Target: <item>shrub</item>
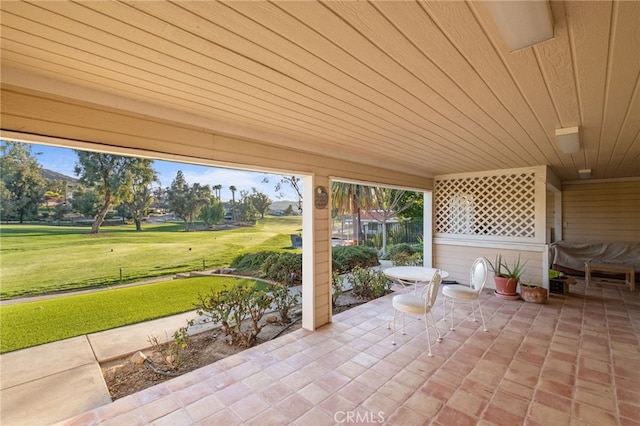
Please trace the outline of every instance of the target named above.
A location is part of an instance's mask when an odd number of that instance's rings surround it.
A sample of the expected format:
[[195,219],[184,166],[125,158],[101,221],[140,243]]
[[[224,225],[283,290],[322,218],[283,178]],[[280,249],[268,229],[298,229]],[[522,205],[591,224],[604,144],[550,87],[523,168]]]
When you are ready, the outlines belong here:
[[404,243],[392,246],[389,251],[389,259],[397,266],[402,266],[406,265],[413,266],[419,266],[423,264],[422,245],[411,245]]
[[365,268],[379,265],[377,250],[363,246],[339,246],[333,248],[332,253],[333,268],[337,271],[344,273],[352,271],[354,268],[358,267]]
[[232,261],[230,266],[237,269],[241,270],[252,271],[259,271],[262,265],[267,258],[272,255],[276,253],[271,251],[264,251],[262,252],[248,253],[238,256]]
[[336,306],[337,300],[344,292],[343,279],[343,275],[335,270],[332,275],[332,307],[335,308]]
[[255,273],[260,277],[280,283],[287,286],[301,281],[302,273],[302,254],[298,253],[280,252],[265,251],[265,252],[248,253],[237,257],[233,260],[230,266],[244,271],[250,271]]
[[292,294],[287,286],[277,283],[269,284],[269,289],[274,299],[274,303],[280,315],[282,323],[287,324],[291,322],[289,315],[290,310],[294,308],[299,302],[299,294]]
[[352,286],[352,290],[355,295],[364,299],[374,299],[382,296],[388,293],[391,285],[390,281],[384,273],[380,271],[376,271],[367,268],[355,267],[348,279]]
[[148,341],[154,350],[159,356],[163,365],[167,370],[174,371],[178,369],[182,365],[184,361],[182,358],[182,350],[186,349],[188,345],[189,336],[187,327],[181,327],[180,329],[174,332],[172,341],[163,350],[163,345],[160,344],[156,336],[149,336]]
[[[257,336],[265,324],[260,324],[260,320],[273,301],[273,297],[262,291],[256,290],[254,286],[245,283],[241,283],[231,288],[213,292],[205,296],[200,295],[197,307],[198,314],[208,316],[210,321],[221,324],[222,330],[230,339],[230,344],[244,347],[249,347],[255,344]],[[250,323],[243,327],[244,319],[250,319]]]
[[260,271],[261,275],[266,278],[286,285],[290,285],[301,281],[302,273],[302,254],[298,253],[291,253],[286,252],[282,253],[273,253],[265,259],[261,266]]

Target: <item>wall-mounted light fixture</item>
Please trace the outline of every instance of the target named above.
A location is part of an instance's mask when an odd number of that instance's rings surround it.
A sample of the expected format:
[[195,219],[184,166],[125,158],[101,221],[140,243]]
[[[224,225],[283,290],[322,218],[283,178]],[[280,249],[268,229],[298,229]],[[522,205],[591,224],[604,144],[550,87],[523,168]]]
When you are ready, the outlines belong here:
[[486,4],[510,52],[512,52],[544,41],[553,38],[553,20],[549,1],[543,0],[509,1],[496,1],[488,0]]
[[572,127],[557,129],[555,131],[556,138],[559,150],[565,154],[570,154],[578,152],[580,149],[579,126],[574,126]]

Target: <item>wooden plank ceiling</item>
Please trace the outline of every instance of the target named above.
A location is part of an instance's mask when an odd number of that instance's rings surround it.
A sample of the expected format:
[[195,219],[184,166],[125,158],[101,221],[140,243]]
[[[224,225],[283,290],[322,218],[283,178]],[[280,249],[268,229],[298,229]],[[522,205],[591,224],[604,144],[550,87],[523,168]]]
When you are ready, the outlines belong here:
[[[640,175],[640,2],[552,1],[555,39],[509,54],[483,2],[454,1],[430,2],[313,2],[307,1],[243,2],[156,2],[47,2],[2,1],[2,75],[5,88],[29,80],[15,76],[37,76],[110,95],[96,97],[93,102],[100,103],[115,96],[155,104],[210,120],[214,131],[223,127],[262,131],[264,142],[353,160],[372,165],[387,164],[425,176],[548,164],[562,180],[578,179],[578,169],[591,168],[594,178],[620,178]],[[575,154],[561,154],[555,141],[554,129],[579,125],[581,129],[581,150]]]

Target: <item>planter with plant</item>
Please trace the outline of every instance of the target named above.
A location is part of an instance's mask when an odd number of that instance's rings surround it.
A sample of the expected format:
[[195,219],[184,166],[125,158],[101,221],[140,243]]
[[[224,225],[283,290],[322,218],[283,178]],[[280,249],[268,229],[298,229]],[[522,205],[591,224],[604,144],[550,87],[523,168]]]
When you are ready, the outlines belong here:
[[546,302],[548,294],[546,289],[538,285],[529,283],[520,282],[520,286],[521,296],[524,301],[533,303],[542,304]]
[[520,256],[510,265],[505,261],[502,255],[498,255],[493,263],[487,259],[487,261],[494,274],[494,281],[496,285],[496,290],[495,295],[501,298],[511,300],[516,300],[520,298],[519,294],[517,292],[517,286],[525,270],[524,268],[526,261],[523,263]]

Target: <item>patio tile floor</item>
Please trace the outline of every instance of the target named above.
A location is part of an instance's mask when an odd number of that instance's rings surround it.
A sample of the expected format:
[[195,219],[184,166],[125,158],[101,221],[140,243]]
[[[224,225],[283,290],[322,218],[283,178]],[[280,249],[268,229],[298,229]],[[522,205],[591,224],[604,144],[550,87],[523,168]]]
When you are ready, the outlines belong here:
[[[552,295],[545,305],[497,299],[488,289],[480,296],[489,332],[482,331],[481,323],[471,321],[470,308],[461,304],[456,312],[457,329],[450,332],[448,322],[437,321],[444,341],[432,345],[433,357],[427,355],[426,334],[418,318],[407,318],[406,335],[398,335],[395,347],[386,324],[393,316],[390,295],[336,315],[332,323],[314,332],[299,330],[154,387],[59,423],[63,425],[90,424],[172,424],[226,425],[241,424],[270,425],[286,424],[317,425],[344,423],[463,425],[640,425],[640,294],[616,287],[586,287],[580,281],[567,296]],[[444,301],[440,297],[433,315],[442,319]]]

